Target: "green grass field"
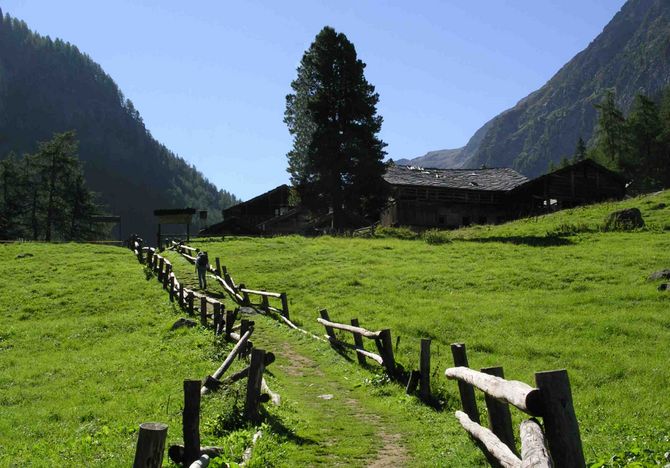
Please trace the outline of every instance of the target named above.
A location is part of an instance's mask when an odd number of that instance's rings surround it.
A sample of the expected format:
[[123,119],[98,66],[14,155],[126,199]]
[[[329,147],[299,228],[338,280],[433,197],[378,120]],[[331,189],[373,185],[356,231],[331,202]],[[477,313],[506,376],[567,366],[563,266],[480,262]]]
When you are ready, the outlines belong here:
[[[444,402],[444,411],[436,411],[407,396],[398,385],[386,383],[375,368],[364,369],[324,344],[264,317],[256,317],[255,344],[277,354],[277,362],[268,369],[268,384],[283,396],[279,409],[268,405],[263,434],[250,466],[364,466],[371,463],[425,466],[478,466],[485,461],[452,416],[459,404],[456,384],[442,377],[451,362],[449,343],[466,342],[471,368],[502,365],[508,378],[533,383],[534,371],[568,368],[587,459],[600,466],[615,454],[629,451],[628,458],[663,460],[670,447],[670,372],[667,365],[670,358],[670,296],[645,279],[653,271],[670,267],[670,191],[642,198],[573,210],[493,227],[474,227],[449,233],[450,242],[435,246],[422,240],[281,237],[264,239],[238,238],[193,242],[222,260],[235,280],[253,288],[287,292],[293,320],[316,335],[324,332],[316,320],[318,308],[327,308],[335,322],[356,317],[368,329],[391,328],[394,338],[401,336],[396,357],[407,368],[418,368],[419,338],[432,337],[434,391]],[[68,244],[50,245],[29,243],[0,245],[0,310],[4,311],[0,337],[0,466],[128,466],[133,456],[138,424],[155,419],[169,424],[168,444],[181,441],[182,380],[211,374],[229,348],[200,327],[173,332],[168,329],[180,315],[155,280],[150,279],[129,251],[112,247]],[[255,429],[239,424],[239,389],[203,399],[202,443],[227,447],[226,459],[238,462]],[[598,228],[609,211],[626,206],[639,206],[649,227],[635,232],[600,232]],[[186,283],[195,282],[191,265],[170,252],[177,276]],[[626,461],[613,461],[608,466],[626,466]],[[515,424],[522,416],[514,411]]]

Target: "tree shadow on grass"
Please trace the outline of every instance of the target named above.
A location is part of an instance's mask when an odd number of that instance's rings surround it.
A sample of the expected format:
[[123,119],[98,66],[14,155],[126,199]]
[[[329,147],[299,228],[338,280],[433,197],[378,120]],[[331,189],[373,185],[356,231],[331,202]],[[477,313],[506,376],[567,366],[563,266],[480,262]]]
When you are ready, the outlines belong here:
[[500,243],[505,243],[517,245],[524,245],[534,247],[549,247],[574,245],[574,241],[565,237],[555,236],[491,236],[493,237],[488,237],[464,239],[457,239],[464,242],[487,243],[491,243],[495,242]]
[[264,421],[270,428],[272,433],[276,435],[282,440],[289,441],[297,445],[314,445],[318,443],[316,440],[297,435],[293,430],[285,425],[281,418],[264,410],[263,413]]

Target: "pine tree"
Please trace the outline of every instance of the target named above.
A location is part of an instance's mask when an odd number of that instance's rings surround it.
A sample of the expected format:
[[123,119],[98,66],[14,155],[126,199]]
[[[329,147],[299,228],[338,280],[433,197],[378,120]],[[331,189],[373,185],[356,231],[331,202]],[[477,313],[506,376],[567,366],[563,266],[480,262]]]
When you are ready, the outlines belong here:
[[601,103],[596,105],[599,112],[598,126],[596,132],[596,149],[595,154],[597,159],[602,163],[614,169],[620,169],[619,162],[624,158],[628,148],[626,122],[622,112],[617,106],[615,100],[615,93],[609,89]]
[[582,137],[583,136],[580,136],[577,143],[574,155],[573,156],[573,162],[578,162],[583,160],[586,159],[587,155],[587,150],[586,145]]
[[377,115],[376,106],[380,98],[364,76],[365,64],[358,58],[353,44],[342,34],[329,27],[324,27],[304,55],[298,68],[298,77],[290,84],[294,92],[286,97],[285,122],[293,138],[293,148],[288,154],[288,171],[303,204],[314,211],[323,212],[330,208],[333,212],[333,227],[338,231],[346,226],[345,212],[376,220],[387,199],[386,186],[382,177],[385,171],[383,160],[385,143],[378,138],[383,118]]
[[632,109],[627,121],[628,138],[630,143],[630,151],[621,159],[620,166],[624,174],[633,180],[633,190],[641,192],[655,189],[659,186],[660,178],[659,170],[666,168],[661,167],[659,137],[661,133],[661,126],[658,108],[652,100],[643,95],[637,95]]

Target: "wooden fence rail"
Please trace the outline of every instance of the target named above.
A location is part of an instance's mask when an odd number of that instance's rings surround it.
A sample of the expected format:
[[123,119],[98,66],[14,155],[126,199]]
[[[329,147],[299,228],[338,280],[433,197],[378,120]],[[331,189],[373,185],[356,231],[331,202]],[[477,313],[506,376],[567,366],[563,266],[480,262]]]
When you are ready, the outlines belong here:
[[[456,367],[445,370],[445,377],[458,381],[463,411],[457,411],[456,416],[463,427],[475,440],[493,466],[514,467],[584,467],[585,463],[577,419],[575,415],[568,376],[565,370],[539,372],[535,374],[536,387],[517,381],[505,380],[502,367],[483,369],[479,372],[469,368],[464,344],[456,343],[451,346]],[[536,419],[523,420],[520,428],[521,448],[521,458],[518,457],[508,404],[532,416],[543,417],[544,431]],[[479,413],[474,395],[474,387],[484,392],[489,418],[489,430],[480,424]]]

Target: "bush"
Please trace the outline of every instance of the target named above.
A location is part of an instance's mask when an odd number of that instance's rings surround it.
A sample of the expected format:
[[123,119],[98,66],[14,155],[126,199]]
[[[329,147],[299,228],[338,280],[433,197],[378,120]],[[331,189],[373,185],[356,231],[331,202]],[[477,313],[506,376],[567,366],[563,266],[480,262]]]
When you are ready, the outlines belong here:
[[408,227],[379,227],[375,232],[375,236],[381,238],[395,238],[407,240],[411,240],[416,239],[419,237],[417,233]]
[[441,231],[437,229],[429,229],[424,232],[422,236],[426,243],[433,245],[438,245],[452,242],[450,234],[446,231]]
[[584,223],[573,224],[575,223],[562,223],[554,228],[547,231],[547,237],[558,237],[575,235],[580,233],[591,232],[597,231]]

